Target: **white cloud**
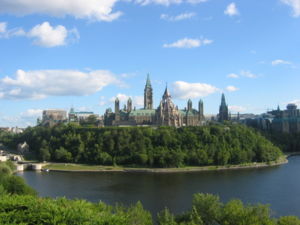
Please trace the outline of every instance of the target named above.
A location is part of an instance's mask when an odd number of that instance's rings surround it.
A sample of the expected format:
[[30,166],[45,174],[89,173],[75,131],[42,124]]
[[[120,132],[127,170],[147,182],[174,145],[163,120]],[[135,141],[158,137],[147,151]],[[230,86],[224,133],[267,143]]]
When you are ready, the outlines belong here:
[[132,100],[133,106],[137,106],[140,107],[144,105],[144,97],[142,96],[129,96],[125,94],[120,93],[115,96],[111,98],[110,97],[110,102],[115,102],[115,99],[118,98],[121,104],[127,104],[128,99],[131,98]]
[[226,90],[230,92],[234,92],[240,89],[234,86],[228,86],[227,85]]
[[254,79],[252,78],[256,78],[259,76],[255,74],[254,74],[251,72],[247,70],[242,70],[240,73],[240,74],[231,73],[226,76],[229,78],[231,78],[236,79],[242,77],[250,78]]
[[201,83],[189,83],[182,81],[177,81],[173,83],[172,88],[174,95],[175,98],[184,99],[194,98],[198,98],[206,96],[214,93],[218,91],[219,91],[219,89],[209,84]]
[[233,112],[243,112],[247,110],[246,107],[233,105],[232,106],[228,106],[229,110]]
[[7,23],[5,22],[0,22],[0,33],[2,33],[6,32]]
[[281,2],[291,7],[292,7],[293,11],[293,16],[295,17],[299,17],[300,15],[300,0],[281,0]]
[[160,18],[168,21],[174,22],[183,20],[190,19],[196,16],[196,13],[191,12],[189,13],[183,13],[175,16],[171,16],[167,14],[161,14]]
[[237,8],[235,3],[230,3],[227,7],[225,11],[224,10],[224,14],[230,16],[234,16],[239,15],[239,12]]
[[40,99],[49,96],[83,96],[93,94],[105,87],[112,84],[117,85],[122,85],[122,82],[117,79],[116,76],[109,71],[101,70],[97,70],[88,72],[84,72],[76,70],[43,70],[29,71],[17,70],[15,77],[5,77],[0,80],[0,97],[7,99]]
[[153,4],[162,5],[168,6],[172,4],[177,4],[186,3],[193,4],[197,4],[205,2],[207,2],[207,0],[135,0],[136,3],[143,5]]
[[213,41],[212,40],[204,39],[194,39],[184,38],[169,44],[164,44],[163,47],[166,48],[196,48],[201,46],[206,45],[213,43]]
[[288,102],[288,104],[290,103],[293,104],[297,104],[295,105],[300,106],[300,99],[298,99]]
[[[64,26],[60,25],[56,26],[57,27],[52,27],[49,22],[45,22],[37,25],[30,30],[31,31],[26,32],[21,28],[15,28],[8,30],[6,30],[6,23],[3,29],[3,32],[1,32],[0,33],[0,38],[9,38],[17,36],[22,36],[33,39],[33,44],[48,48],[53,47],[65,45],[70,42],[74,40],[78,40],[79,38],[79,34],[77,30],[73,29],[67,30]],[[1,31],[1,23],[0,25],[0,31]]]
[[239,75],[235,74],[236,73],[232,73],[227,75],[228,78],[232,78],[236,79],[239,78]]
[[0,0],[0,13],[7,14],[19,15],[40,14],[53,16],[58,17],[72,16],[79,19],[85,19],[101,21],[112,21],[118,18],[121,14],[121,12],[113,12],[113,8],[118,1],[119,0]]
[[278,59],[273,61],[270,63],[274,66],[282,64],[291,65],[292,63],[291,62],[280,59]]
[[33,44],[45,47],[52,47],[64,45],[66,44],[66,40],[68,33],[67,29],[64,26],[60,25],[53,27],[47,22],[44,22],[44,23],[37,25],[30,30],[27,35],[29,37],[34,38]]
[[241,73],[241,77],[242,76],[249,78],[257,78],[258,76],[258,75],[251,73],[253,72],[247,71],[241,71],[240,75]]
[[26,110],[27,111],[21,113],[21,117],[25,118],[29,118],[33,117],[35,118],[42,117],[42,114],[43,110],[41,109],[30,109]]

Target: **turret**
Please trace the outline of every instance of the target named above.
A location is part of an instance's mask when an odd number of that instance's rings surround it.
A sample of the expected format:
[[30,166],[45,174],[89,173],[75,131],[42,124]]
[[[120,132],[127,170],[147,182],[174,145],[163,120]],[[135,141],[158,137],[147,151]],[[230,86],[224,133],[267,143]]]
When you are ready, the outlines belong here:
[[132,101],[130,97],[127,102],[127,112],[131,112],[132,110]]
[[187,110],[190,111],[192,110],[192,103],[191,99],[189,99],[187,105]]
[[118,121],[120,120],[120,103],[118,98],[116,98],[115,103],[115,120]]
[[198,105],[199,116],[199,120],[205,119],[204,118],[204,109],[203,102],[200,98]]

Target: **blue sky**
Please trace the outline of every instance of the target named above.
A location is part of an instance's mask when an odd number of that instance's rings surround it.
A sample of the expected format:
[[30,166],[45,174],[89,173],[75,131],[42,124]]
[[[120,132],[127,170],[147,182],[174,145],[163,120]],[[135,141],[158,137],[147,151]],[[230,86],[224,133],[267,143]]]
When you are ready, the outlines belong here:
[[195,108],[200,97],[204,102],[205,114],[217,114],[221,93],[225,93],[227,101],[233,113],[240,112],[262,113],[271,108],[276,108],[278,104],[283,108],[289,102],[300,103],[300,0],[266,0],[262,1],[244,0],[81,0],[70,0],[0,0],[0,126],[21,126],[34,125],[36,118],[40,116],[43,109],[68,109],[72,106],[77,110],[87,110],[102,114],[107,107],[113,107],[113,100],[116,95],[125,103],[128,96],[132,97],[137,108],[142,107],[144,86],[147,73],[150,73],[154,94],[154,104],[157,108],[167,82],[175,103],[183,109],[188,98],[192,98]]

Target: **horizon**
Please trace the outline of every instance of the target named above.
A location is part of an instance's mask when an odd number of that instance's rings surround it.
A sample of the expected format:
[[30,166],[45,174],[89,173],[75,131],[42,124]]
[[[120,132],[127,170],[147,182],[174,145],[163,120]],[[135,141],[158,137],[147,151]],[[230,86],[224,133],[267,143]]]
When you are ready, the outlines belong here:
[[114,97],[119,97],[122,107],[129,96],[133,99],[133,105],[142,108],[144,88],[147,76],[149,72],[153,89],[155,109],[158,105],[167,81],[174,103],[180,108],[184,108],[188,99],[192,99],[194,107],[201,98],[204,103],[204,115],[216,115],[221,101],[221,92],[225,93],[226,101],[232,113],[264,113],[279,106],[284,110],[289,103],[300,105],[300,95],[298,91],[300,64],[299,56],[300,36],[300,0],[268,0],[259,2],[222,0],[137,0],[122,1],[112,0],[79,1],[65,0],[63,4],[59,2],[10,0],[10,3],[0,0],[0,47],[1,51],[0,78],[0,99],[1,103],[0,120],[0,127],[23,127],[35,125],[37,118],[42,116],[42,111],[46,109],[63,109],[67,111],[72,107],[79,111],[91,111],[102,116],[106,108],[113,107]]

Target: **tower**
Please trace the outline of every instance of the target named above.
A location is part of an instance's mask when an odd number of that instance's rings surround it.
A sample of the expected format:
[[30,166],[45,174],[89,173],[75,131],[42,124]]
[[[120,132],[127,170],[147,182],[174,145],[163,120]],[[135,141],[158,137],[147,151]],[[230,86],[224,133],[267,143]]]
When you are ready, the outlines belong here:
[[198,105],[199,117],[199,121],[203,120],[204,118],[204,109],[203,102],[200,98]]
[[219,122],[228,121],[229,119],[228,109],[228,105],[226,103],[225,97],[224,93],[222,93],[221,104],[219,108]]
[[115,101],[115,121],[119,121],[120,119],[120,103],[118,98],[116,98]]
[[130,97],[127,102],[127,112],[131,112],[132,110],[132,101]]
[[189,99],[187,105],[187,110],[190,111],[192,110],[192,103],[191,99]]
[[149,73],[147,76],[147,79],[144,91],[144,109],[153,109],[153,92],[150,80]]

